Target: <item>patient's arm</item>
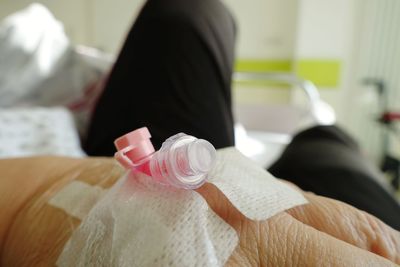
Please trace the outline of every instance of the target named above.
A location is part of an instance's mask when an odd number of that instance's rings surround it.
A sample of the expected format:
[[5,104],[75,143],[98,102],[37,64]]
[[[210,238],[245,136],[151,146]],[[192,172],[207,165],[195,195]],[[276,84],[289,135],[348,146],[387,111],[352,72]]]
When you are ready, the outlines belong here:
[[70,237],[73,230],[79,225],[80,221],[70,216],[63,211],[47,204],[49,199],[69,182],[73,180],[80,180],[92,185],[96,185],[107,188],[113,185],[118,178],[122,175],[123,171],[111,158],[97,158],[77,159],[58,157],[38,157],[36,158],[28,158],[4,160],[0,160],[0,266],[53,266],[65,243]]
[[[265,221],[257,222],[248,220],[234,208],[220,191],[212,185],[207,184],[198,190],[205,198],[214,211],[239,233],[240,242],[227,264],[233,266],[278,266],[319,265],[363,266],[392,265],[385,257],[394,262],[400,263],[400,234],[377,219],[342,203],[310,194],[306,194],[311,204],[295,208],[287,212],[283,212]],[[53,266],[65,243],[69,238],[73,230],[79,225],[80,221],[67,215],[66,213],[47,204],[48,199],[69,181],[77,179],[93,185],[98,185],[108,189],[124,172],[112,159],[99,158],[77,159],[48,157],[7,160],[0,160],[0,242],[2,246],[0,262],[0,266]]]

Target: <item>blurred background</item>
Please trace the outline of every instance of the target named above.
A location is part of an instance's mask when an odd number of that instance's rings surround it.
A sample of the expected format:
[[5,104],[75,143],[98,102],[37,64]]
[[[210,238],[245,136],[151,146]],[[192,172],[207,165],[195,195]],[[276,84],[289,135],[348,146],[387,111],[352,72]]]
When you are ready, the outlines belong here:
[[[386,171],[392,183],[399,175],[400,143],[400,132],[398,126],[400,103],[400,0],[254,0],[250,1],[236,0],[223,0],[235,16],[239,32],[237,46],[237,57],[235,71],[242,72],[282,73],[293,75],[303,80],[311,81],[318,88],[319,96],[335,110],[337,122],[356,137],[368,157]],[[103,51],[112,58],[116,56],[129,29],[144,2],[143,0],[80,0],[58,1],[35,1],[44,4],[64,26],[67,35],[74,45],[83,45]],[[263,108],[283,106],[305,101],[298,90],[293,90],[293,85],[267,79],[236,79],[234,83],[234,95],[236,106]],[[24,0],[0,0],[0,19],[29,5],[34,1]],[[268,124],[285,120],[285,113],[278,109]],[[266,118],[259,114],[254,122],[249,123],[243,122],[244,126],[265,124],[262,120]],[[253,126],[254,130],[265,130]],[[274,131],[273,126],[269,130]]]

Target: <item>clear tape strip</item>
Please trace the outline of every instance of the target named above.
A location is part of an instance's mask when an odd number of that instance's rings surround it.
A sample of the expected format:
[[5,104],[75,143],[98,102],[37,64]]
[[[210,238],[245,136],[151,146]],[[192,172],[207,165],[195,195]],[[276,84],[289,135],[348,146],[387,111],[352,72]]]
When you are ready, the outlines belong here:
[[52,206],[61,209],[71,216],[77,218],[81,220],[86,216],[93,207],[104,195],[107,190],[104,189],[98,186],[92,186],[84,182],[75,180],[68,184],[60,191],[50,199],[48,203]]

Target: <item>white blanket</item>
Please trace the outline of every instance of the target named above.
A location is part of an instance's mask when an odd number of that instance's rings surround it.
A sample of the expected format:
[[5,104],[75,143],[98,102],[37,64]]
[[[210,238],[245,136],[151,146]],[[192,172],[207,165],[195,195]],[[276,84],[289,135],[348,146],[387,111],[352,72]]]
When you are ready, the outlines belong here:
[[40,155],[54,155],[80,157],[85,155],[81,148],[76,128],[70,112],[64,108],[15,108],[13,109],[0,109],[0,158]]

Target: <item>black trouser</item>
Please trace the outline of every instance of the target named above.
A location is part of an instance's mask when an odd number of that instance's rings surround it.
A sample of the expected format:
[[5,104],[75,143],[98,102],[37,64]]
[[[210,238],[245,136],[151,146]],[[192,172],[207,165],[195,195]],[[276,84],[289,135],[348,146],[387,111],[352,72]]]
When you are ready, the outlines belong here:
[[376,181],[383,175],[375,168],[369,162],[362,154],[358,146],[352,138],[342,130],[335,126],[318,126],[302,132],[296,135],[277,162],[270,167],[269,171],[274,175],[292,182],[304,190],[313,192],[317,194],[343,201],[376,216],[389,225],[400,231],[400,205],[382,185]]
[[234,145],[233,121],[231,107],[231,78],[234,58],[235,26],[232,16],[219,0],[149,0],[144,7],[129,34],[109,78],[107,85],[96,106],[84,146],[85,151],[90,155],[111,156],[116,152],[113,143],[114,139],[132,130],[145,126],[149,128],[154,146],[158,149],[164,140],[178,132],[182,132],[208,140],[216,147],[220,148]]
[[[108,82],[94,112],[85,148],[89,155],[112,156],[115,151],[113,144],[114,139],[130,131],[143,126],[149,127],[155,147],[159,147],[166,138],[178,132],[184,132],[210,141],[218,148],[234,145],[230,84],[232,71],[235,29],[233,20],[230,14],[218,0],[150,0],[146,4],[128,36],[124,46],[113,69]],[[303,189],[346,202],[375,215],[393,227],[400,229],[400,208],[396,202],[374,179],[378,174],[361,155],[353,140],[336,127],[317,127],[297,135],[281,157],[270,169],[273,174],[293,182]]]

